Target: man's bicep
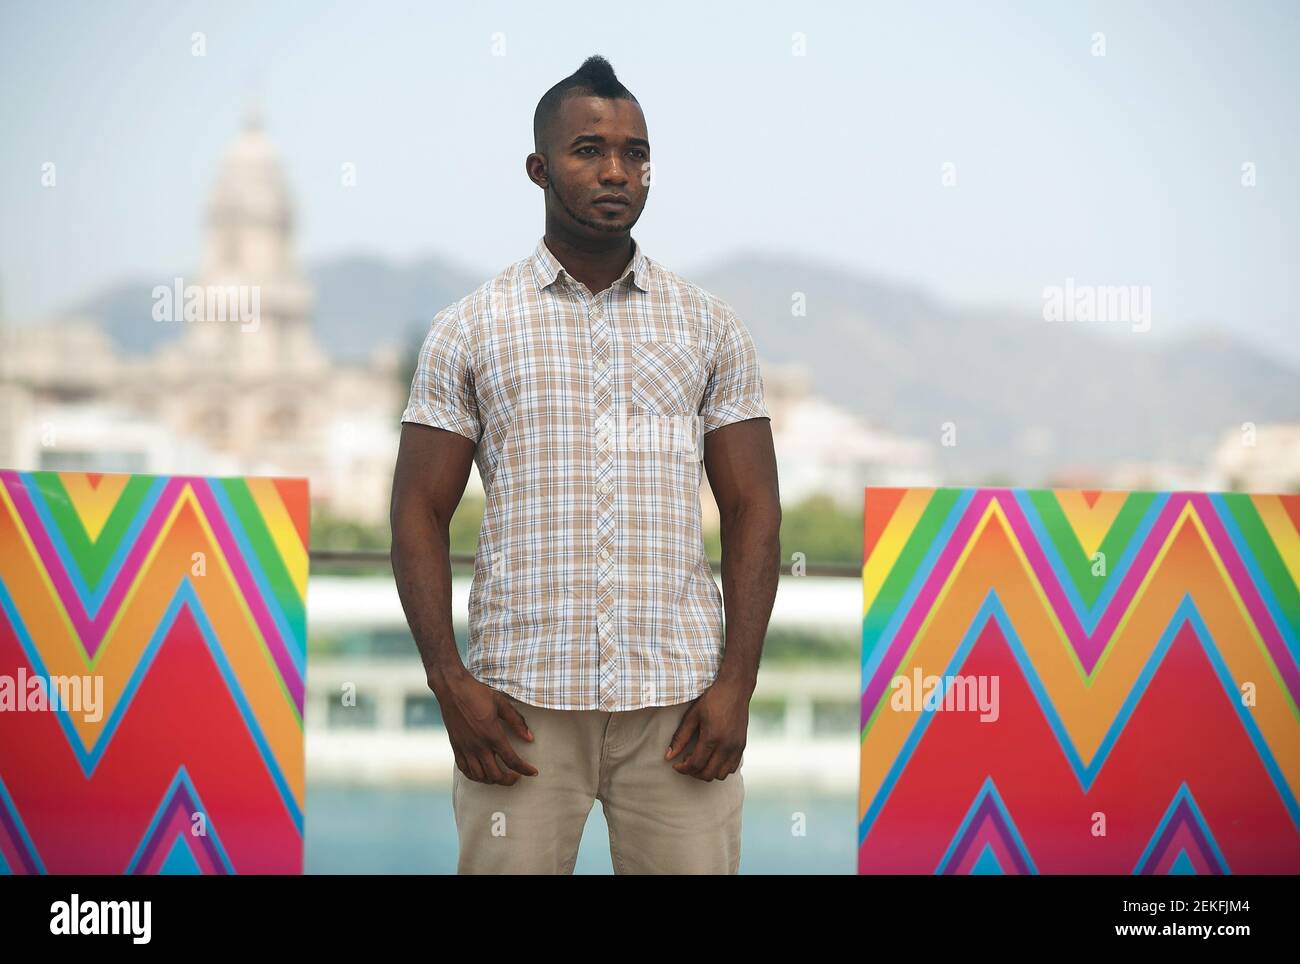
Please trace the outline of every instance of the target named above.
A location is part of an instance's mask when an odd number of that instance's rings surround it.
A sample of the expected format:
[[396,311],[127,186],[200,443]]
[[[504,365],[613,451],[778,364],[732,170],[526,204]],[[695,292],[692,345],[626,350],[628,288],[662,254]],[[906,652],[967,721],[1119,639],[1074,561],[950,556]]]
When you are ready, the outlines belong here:
[[395,516],[404,509],[433,511],[443,522],[451,518],[463,495],[473,463],[477,443],[456,432],[406,421],[402,425],[393,488],[393,512]]
[[763,503],[780,504],[775,453],[770,421],[767,417],[756,417],[730,423],[704,435],[704,460],[706,473],[717,504],[724,513],[748,504]]

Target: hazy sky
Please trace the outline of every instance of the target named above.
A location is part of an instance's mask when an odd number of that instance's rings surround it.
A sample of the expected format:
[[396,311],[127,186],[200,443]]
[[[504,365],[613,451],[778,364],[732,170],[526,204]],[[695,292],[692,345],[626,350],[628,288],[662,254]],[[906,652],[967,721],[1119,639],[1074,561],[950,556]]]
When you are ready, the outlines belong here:
[[[56,310],[123,276],[166,279],[197,266],[202,212],[220,158],[256,89],[297,197],[305,258],[365,251],[406,259],[437,252],[487,277],[530,251],[542,229],[542,194],[523,174],[537,98],[592,53],[605,54],[646,111],[658,179],[635,234],[652,256],[685,275],[741,248],[788,252],[923,286],[950,300],[1041,310],[1044,284],[1150,284],[1154,336],[1219,326],[1300,362],[1300,242],[1299,3],[763,3],[545,4],[3,2],[0,6],[0,279],[7,316],[22,320]],[[340,186],[342,163],[357,164],[357,187]],[[56,163],[57,187],[40,186],[45,162]],[[1243,162],[1256,165],[1257,186],[1241,186]],[[206,57],[190,54],[195,31],[206,35]],[[794,33],[806,34],[806,56],[791,56]],[[940,183],[944,163],[955,164],[956,187]],[[1105,57],[1091,55],[1095,32],[1105,34]]]

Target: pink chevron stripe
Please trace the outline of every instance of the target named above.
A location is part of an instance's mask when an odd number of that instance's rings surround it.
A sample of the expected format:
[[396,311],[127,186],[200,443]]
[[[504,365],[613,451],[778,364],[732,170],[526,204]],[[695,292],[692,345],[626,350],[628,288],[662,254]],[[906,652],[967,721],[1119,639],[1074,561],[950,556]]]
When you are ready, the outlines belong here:
[[27,851],[14,818],[3,805],[0,805],[0,854],[4,859],[10,873],[15,875],[20,874],[30,875],[40,872]]
[[1014,499],[1000,500],[1016,539],[1031,562],[1031,566],[1086,673],[1091,674],[1118,625],[1154,563],[1159,550],[1170,534],[1188,498],[1187,493],[1172,493],[1143,542],[1092,633],[1086,632],[1019,505]]
[[305,685],[267,608],[262,592],[257,586],[225,521],[223,513],[210,493],[207,480],[198,476],[175,476],[168,481],[110,587],[95,617],[88,617],[83,601],[72,584],[61,558],[38,515],[27,488],[13,471],[6,471],[1,474],[22,520],[55,587],[56,594],[89,658],[94,658],[112,621],[157,539],[162,527],[187,484],[191,487],[236,575],[237,582],[269,647],[278,668],[297,704],[302,705]]
[[1005,839],[1005,830],[986,817],[977,828],[968,834],[964,846],[956,853],[945,873],[951,875],[969,875],[983,852],[986,845],[990,846],[1004,874],[1025,874],[1029,872],[1022,858]]
[[[27,491],[15,472],[8,470],[0,470],[0,479],[4,482],[21,522],[32,542],[56,590],[56,594],[64,610],[73,621],[79,636],[84,641],[86,637],[81,631],[84,618],[78,623],[78,615],[84,616],[84,606],[68,580],[62,562],[32,504]],[[76,602],[79,612],[72,609],[71,602]]]
[[65,567],[31,501],[29,492],[14,472],[3,472],[4,480],[24,525],[53,584],[62,609],[67,615],[89,658],[93,659],[127,592],[144,562],[181,490],[189,479],[178,477],[169,480],[122,565],[121,569],[115,576],[100,608],[94,617],[89,617],[83,601],[72,584]]
[[[1009,497],[998,501],[1007,517],[1013,536],[1026,556],[1031,570],[1047,597],[1051,609],[1061,623],[1068,640],[1086,671],[1090,673],[1103,647],[1090,639],[1062,586],[1039,540],[1016,499]],[[1125,587],[1121,583],[1114,598],[1118,600]]]
[[1203,851],[1200,843],[1186,824],[1180,824],[1173,832],[1163,849],[1155,858],[1149,861],[1143,872],[1152,875],[1166,875],[1170,874],[1180,852],[1185,852],[1197,874],[1203,876],[1220,876],[1222,872],[1216,862],[1212,862]]
[[185,841],[201,872],[206,875],[225,874],[225,867],[220,863],[210,838],[206,837],[199,838],[192,835],[191,813],[198,809],[184,788],[179,788],[179,792],[169,800],[164,810],[163,817],[143,852],[134,873],[155,875],[160,872],[173,844],[178,837]]
[[1180,513],[1189,500],[1190,493],[1174,493],[1170,495],[1093,632],[1085,631],[1020,506],[1007,489],[985,489],[975,493],[953,532],[864,693],[863,711],[866,715],[874,708],[935,602],[939,592],[950,576],[960,555],[992,500],[996,498],[1062,626],[1086,673],[1091,673],[1124,614],[1153,564],[1160,548],[1171,533]]
[[93,660],[113,619],[186,485],[191,487],[236,575],[236,579],[287,687],[299,707],[305,697],[305,685],[269,612],[264,598],[249,570],[219,507],[212,496],[206,479],[199,476],[177,476],[170,478],[130,550],[95,616],[89,618],[83,601],[72,584],[62,560],[37,513],[29,492],[15,472],[3,469],[0,473],[54,586],[63,611],[67,614],[89,658]]
[[1254,582],[1225,528],[1219,515],[1205,494],[1194,494],[1191,498],[1211,540],[1250,614],[1252,620],[1263,638],[1274,663],[1295,700],[1300,701],[1300,672]]
[[151,548],[156,544],[163,526],[175,503],[179,499],[187,480],[183,478],[175,478],[168,482],[127,555],[100,608],[87,628],[91,635],[81,635],[92,659],[102,644],[111,622],[123,605],[125,597],[136,581],[138,574],[142,571]]
[[1003,505],[1014,531],[1070,640],[1088,673],[1092,671],[1143,581],[1154,564],[1156,554],[1172,532],[1183,509],[1190,505],[1205,528],[1212,546],[1223,562],[1233,584],[1241,595],[1256,626],[1260,629],[1273,660],[1294,698],[1300,693],[1300,673],[1240,556],[1223,526],[1218,512],[1205,494],[1185,492],[1171,494],[1092,634],[1087,634],[1082,628],[1042,549],[1018,504]]
[[1107,642],[1112,639],[1120,622],[1155,563],[1157,555],[1173,531],[1179,515],[1188,501],[1188,493],[1170,493],[1168,500],[1141,546],[1089,641],[1088,658],[1084,661],[1085,671],[1091,674]]
[[864,712],[873,708],[919,629],[990,501],[995,497],[1006,515],[1013,532],[1080,662],[1090,675],[1145,578],[1185,507],[1190,504],[1203,524],[1232,581],[1245,601],[1250,615],[1263,634],[1269,652],[1292,696],[1300,702],[1300,672],[1209,498],[1201,493],[1171,493],[1092,634],[1085,631],[1042,547],[1016,499],[1004,496],[1006,490],[987,490],[974,496],[877,671],[864,696]]
[[241,592],[251,611],[282,678],[293,696],[296,704],[301,707],[305,696],[305,683],[288,650],[286,642],[269,610],[265,596],[248,567],[245,557],[228,525],[224,514],[211,491],[209,483],[205,480],[193,487],[215,536],[234,574]]
[[936,599],[993,495],[993,490],[980,490],[974,494],[968,507],[959,520],[927,579],[880,663],[865,692],[862,704],[863,724],[879,701],[884,690],[928,613],[933,609]]

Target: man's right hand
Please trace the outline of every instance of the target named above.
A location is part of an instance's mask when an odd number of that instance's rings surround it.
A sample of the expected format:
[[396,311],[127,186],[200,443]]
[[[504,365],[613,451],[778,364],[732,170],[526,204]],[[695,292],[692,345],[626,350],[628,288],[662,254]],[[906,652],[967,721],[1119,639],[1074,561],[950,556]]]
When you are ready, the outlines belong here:
[[540,772],[516,753],[509,740],[507,726],[521,738],[530,742],[534,739],[524,718],[505,694],[484,684],[466,672],[436,686],[429,684],[437,696],[458,769],[468,778],[477,782],[513,786],[522,775],[535,776]]

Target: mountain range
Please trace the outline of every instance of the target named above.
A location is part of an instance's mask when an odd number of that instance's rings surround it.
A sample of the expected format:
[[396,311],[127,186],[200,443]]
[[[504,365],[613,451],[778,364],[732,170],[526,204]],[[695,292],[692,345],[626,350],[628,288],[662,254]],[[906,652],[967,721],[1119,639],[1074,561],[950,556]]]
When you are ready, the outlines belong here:
[[[1203,466],[1223,434],[1244,424],[1300,420],[1300,370],[1222,332],[1177,339],[1133,332],[1121,323],[1044,322],[1041,317],[947,304],[918,287],[762,252],[745,252],[684,276],[727,301],[748,326],[764,365],[796,364],[806,367],[812,390],[884,429],[935,443],[940,472],[948,482],[1039,484],[1058,472],[1124,461],[1166,461]],[[316,290],[315,330],[336,361],[361,362],[378,343],[390,342],[412,357],[432,315],[491,277],[437,257],[398,263],[375,257],[347,256],[314,262],[307,270]],[[153,283],[128,282],[100,291],[78,309],[99,318],[122,351],[138,354],[180,334],[181,326],[149,324]],[[791,306],[798,292],[806,299],[806,312],[796,317]]]

